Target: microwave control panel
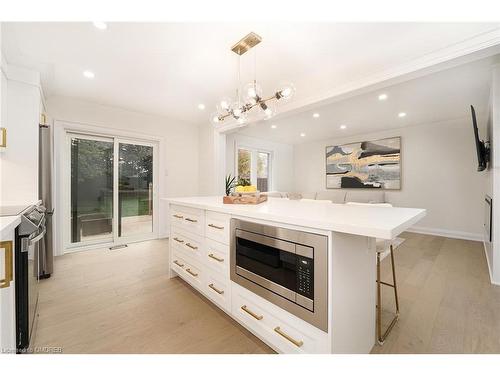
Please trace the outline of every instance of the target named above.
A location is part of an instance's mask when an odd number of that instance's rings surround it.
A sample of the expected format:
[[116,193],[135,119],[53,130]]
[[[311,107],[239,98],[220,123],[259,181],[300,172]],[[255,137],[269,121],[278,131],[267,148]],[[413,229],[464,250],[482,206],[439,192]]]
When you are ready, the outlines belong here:
[[308,258],[304,257],[297,257],[297,292],[302,295],[311,299],[314,299],[314,284],[313,259]]

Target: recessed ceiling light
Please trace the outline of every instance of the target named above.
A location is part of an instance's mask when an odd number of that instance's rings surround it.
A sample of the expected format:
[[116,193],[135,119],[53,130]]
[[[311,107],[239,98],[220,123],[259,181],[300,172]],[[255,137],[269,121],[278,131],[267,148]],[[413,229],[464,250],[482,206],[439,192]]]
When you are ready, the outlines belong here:
[[107,24],[105,22],[99,21],[94,21],[93,24],[95,27],[101,30],[103,30],[107,29]]
[[197,104],[199,105],[197,106],[199,110],[204,110],[205,109],[205,105],[203,103],[199,103],[201,104]]
[[95,76],[95,75],[92,71],[86,70],[83,73],[84,77],[85,77],[89,79],[93,79]]
[[398,117],[402,118],[406,116],[406,113],[404,112],[400,112],[398,115]]
[[300,134],[301,137],[305,137],[307,135],[304,133],[300,133]]
[[319,113],[315,113],[311,116],[314,118],[319,118],[320,116],[320,114]]
[[272,130],[273,129],[276,129],[277,127],[277,125],[271,125]]
[[344,124],[342,124],[341,126],[340,124],[340,129],[342,129],[342,130],[347,128],[348,127]]
[[388,95],[386,94],[381,94],[378,96],[378,100],[382,101],[387,99],[388,97]]

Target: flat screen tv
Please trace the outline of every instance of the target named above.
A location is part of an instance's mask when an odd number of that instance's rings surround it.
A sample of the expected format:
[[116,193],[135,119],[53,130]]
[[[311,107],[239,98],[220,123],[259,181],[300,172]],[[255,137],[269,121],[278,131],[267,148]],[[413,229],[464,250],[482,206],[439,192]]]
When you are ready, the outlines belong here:
[[486,142],[480,141],[475,111],[473,106],[471,104],[471,111],[473,127],[478,162],[478,166],[477,170],[482,171],[486,169],[489,158],[489,149],[485,143]]

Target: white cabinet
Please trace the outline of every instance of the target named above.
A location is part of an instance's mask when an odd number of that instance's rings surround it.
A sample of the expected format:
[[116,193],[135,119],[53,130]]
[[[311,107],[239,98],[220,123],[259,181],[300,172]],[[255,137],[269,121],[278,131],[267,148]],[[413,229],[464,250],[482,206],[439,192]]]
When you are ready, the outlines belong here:
[[170,210],[171,214],[171,224],[176,227],[184,229],[192,233],[200,236],[204,236],[204,229],[205,217],[204,210],[196,209],[182,206],[172,205]]
[[206,211],[206,221],[205,219],[206,227],[206,237],[224,244],[229,245],[230,233],[230,215],[225,214],[212,211]]
[[231,287],[229,271],[229,232],[230,216],[193,208],[176,205],[171,205],[170,210],[171,215],[170,260],[170,267],[176,274],[198,290],[219,307],[229,314],[231,310]]
[[328,333],[322,331],[311,325],[233,282],[232,285],[232,315],[237,321],[259,337],[277,351],[283,353],[330,353],[330,342]]
[[324,332],[242,287],[230,280],[230,215],[207,210],[195,209],[178,205],[171,205],[170,268],[178,275],[242,325],[277,351],[284,353],[331,353],[330,335]]
[[201,263],[204,261],[205,252],[204,245],[204,238],[193,233],[177,228],[171,228],[171,244],[172,248],[176,250],[180,253],[186,256],[194,259]]
[[206,275],[206,277],[204,281],[205,285],[205,293],[207,297],[217,305],[230,314],[231,308],[231,285],[229,280],[217,274],[210,270]]
[[14,283],[15,277],[14,272],[15,256],[14,229],[10,232],[0,237],[0,325],[0,353],[15,353],[16,346],[15,333],[15,288]]
[[206,238],[205,243],[205,264],[219,274],[225,278],[229,279],[230,275],[229,262],[229,246],[210,239]]
[[41,109],[41,100],[40,77],[39,73],[2,62],[1,68],[2,72],[1,76],[2,94],[1,103],[2,109],[0,126],[7,129],[7,146],[0,154],[2,167],[1,171],[0,186],[1,197],[3,202],[29,202],[38,200],[38,170],[39,124]]

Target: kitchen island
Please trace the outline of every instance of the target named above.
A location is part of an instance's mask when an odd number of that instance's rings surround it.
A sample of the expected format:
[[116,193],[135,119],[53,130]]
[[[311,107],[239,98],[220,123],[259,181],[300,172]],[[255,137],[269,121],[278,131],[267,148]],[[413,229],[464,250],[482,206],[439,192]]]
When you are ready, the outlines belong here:
[[[376,269],[375,256],[376,238],[391,240],[425,216],[424,209],[348,205],[319,202],[309,202],[270,198],[267,202],[257,205],[224,205],[221,197],[169,198],[170,237],[169,270],[171,276],[180,276],[224,311],[278,352],[289,353],[369,353],[375,343]],[[259,251],[267,257],[274,266],[258,265]],[[261,282],[265,274],[271,281]],[[237,257],[246,263],[237,264]],[[253,271],[243,270],[245,264]],[[306,238],[311,238],[310,242],[300,242]]]

